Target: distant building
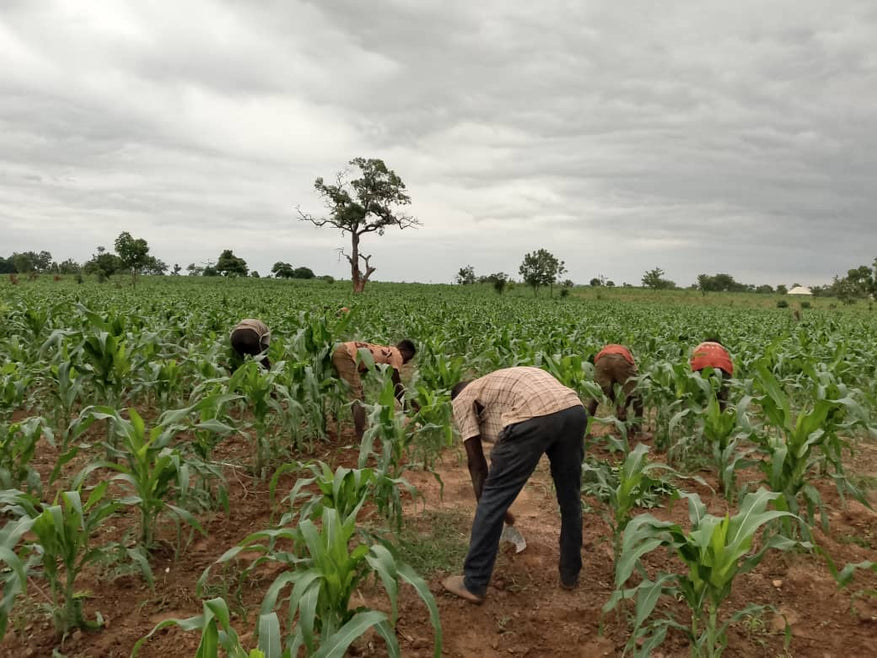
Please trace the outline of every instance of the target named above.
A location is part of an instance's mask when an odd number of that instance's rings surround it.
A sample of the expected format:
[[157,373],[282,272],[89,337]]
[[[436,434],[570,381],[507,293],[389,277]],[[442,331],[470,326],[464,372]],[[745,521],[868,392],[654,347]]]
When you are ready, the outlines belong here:
[[809,287],[801,286],[797,286],[788,291],[787,295],[797,295],[812,296],[813,293]]

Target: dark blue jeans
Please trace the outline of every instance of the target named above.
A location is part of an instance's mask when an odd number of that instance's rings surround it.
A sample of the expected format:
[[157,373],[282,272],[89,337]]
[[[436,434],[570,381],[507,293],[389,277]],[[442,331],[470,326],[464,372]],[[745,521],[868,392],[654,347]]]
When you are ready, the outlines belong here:
[[550,415],[538,417],[509,426],[503,430],[491,454],[491,463],[474,519],[468,553],[464,565],[464,584],[469,591],[482,597],[485,593],[495,564],[505,514],[535,469],[542,455],[548,456],[561,516],[559,573],[564,584],[574,584],[582,567],[581,550],[582,537],[581,468],[584,452],[584,436],[587,424],[587,413],[583,407],[577,406]]

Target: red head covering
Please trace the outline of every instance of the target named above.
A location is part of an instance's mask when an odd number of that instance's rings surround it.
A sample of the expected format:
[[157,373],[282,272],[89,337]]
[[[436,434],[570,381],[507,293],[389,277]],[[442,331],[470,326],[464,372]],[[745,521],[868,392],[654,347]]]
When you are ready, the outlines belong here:
[[602,357],[609,354],[618,354],[624,357],[631,365],[636,365],[633,356],[627,348],[618,344],[608,344],[598,353],[594,359],[595,363]]
[[699,371],[707,367],[721,369],[729,375],[733,375],[733,364],[730,356],[728,352],[721,344],[714,342],[704,342],[695,349],[690,362],[692,371]]

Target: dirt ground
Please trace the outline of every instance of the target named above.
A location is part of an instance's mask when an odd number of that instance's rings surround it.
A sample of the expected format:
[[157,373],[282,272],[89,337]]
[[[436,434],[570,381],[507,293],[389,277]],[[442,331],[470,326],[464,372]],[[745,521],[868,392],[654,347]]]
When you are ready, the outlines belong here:
[[[529,547],[519,554],[503,545],[485,604],[477,607],[444,593],[440,583],[447,570],[425,574],[441,612],[445,656],[620,656],[629,633],[618,614],[601,615],[601,608],[612,592],[613,571],[608,527],[594,511],[585,514],[583,541],[584,568],[578,590],[570,592],[558,588],[557,570],[559,519],[547,462],[543,461],[512,508]],[[201,515],[208,536],[197,536],[177,557],[172,549],[157,552],[152,561],[156,587],[151,591],[137,574],[90,574],[80,584],[87,597],[85,608],[91,619],[99,610],[106,626],[98,631],[78,631],[63,639],[55,637],[42,602],[47,601],[44,585],[31,579],[27,598],[19,602],[0,650],[0,657],[52,656],[53,648],[69,658],[128,656],[135,643],[163,619],[200,614],[201,607],[195,584],[204,569],[249,533],[271,526],[267,483],[254,481],[242,468],[227,468],[232,513]],[[877,600],[863,590],[877,588],[877,577],[861,573],[850,587],[839,591],[821,559],[808,554],[780,555],[770,553],[756,570],[738,578],[725,614],[751,603],[771,604],[783,613],[791,626],[791,645],[786,653],[782,618],[766,612],[732,628],[725,656],[790,656],[847,657],[872,655],[877,637]],[[443,515],[452,520],[451,539],[465,547],[475,503],[468,474],[459,454],[448,450],[437,469],[444,484],[443,494],[431,473],[411,471],[405,477],[423,493],[423,500],[407,505],[406,524],[428,542],[432,528],[428,519]],[[828,480],[818,486],[831,512],[831,532],[817,539],[839,564],[877,558],[877,513],[855,502],[843,505]],[[410,587],[402,591],[397,631],[403,656],[432,656],[432,630],[425,607]],[[268,570],[246,584],[233,610],[233,625],[250,641],[260,600],[276,573]],[[171,629],[160,631],[144,644],[140,657],[193,656],[199,635]],[[862,444],[852,469],[870,478],[877,474],[877,445]],[[316,456],[332,463],[354,464],[356,449],[324,446]],[[221,448],[225,463],[246,462],[249,447],[240,437]],[[690,655],[681,635],[670,635],[655,657]],[[658,517],[688,523],[684,502],[650,511]],[[385,656],[380,640],[368,637],[353,648],[352,655]],[[713,513],[724,513],[725,501],[700,485],[694,486]],[[362,600],[376,607],[386,607],[378,589],[359,592]],[[47,447],[40,456],[41,469],[49,470],[56,458]],[[680,568],[672,556],[659,556],[654,563],[669,568]],[[231,596],[215,586],[206,596]],[[134,518],[122,516],[115,533]],[[170,525],[162,530],[170,540],[175,532]],[[681,621],[685,610],[674,605]]]

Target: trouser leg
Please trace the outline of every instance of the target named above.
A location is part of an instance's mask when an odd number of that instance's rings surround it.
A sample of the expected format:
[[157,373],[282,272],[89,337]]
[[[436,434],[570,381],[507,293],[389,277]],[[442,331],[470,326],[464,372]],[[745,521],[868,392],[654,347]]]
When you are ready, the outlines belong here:
[[539,417],[508,427],[491,453],[491,463],[473,523],[469,549],[464,565],[464,584],[469,591],[480,596],[485,594],[495,563],[505,514],[536,467],[544,451],[549,436],[544,430],[544,417]]
[[365,431],[366,421],[366,411],[362,403],[364,396],[362,383],[356,362],[343,347],[339,346],[334,351],[332,357],[332,364],[340,379],[346,384],[352,403],[352,410],[355,432],[357,440],[361,440]]
[[576,407],[556,414],[556,438],[547,450],[561,516],[559,573],[562,582],[567,585],[575,585],[582,566],[581,550],[582,536],[581,468],[584,455],[584,436],[587,425],[587,414],[583,408]]

